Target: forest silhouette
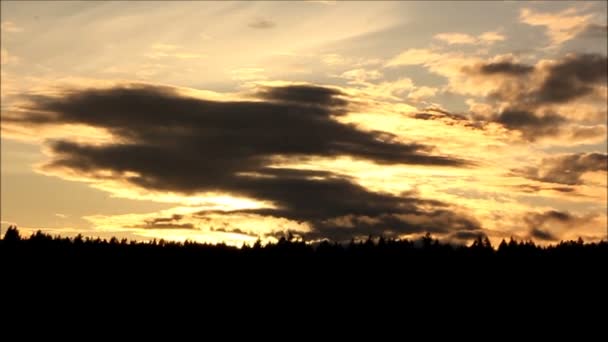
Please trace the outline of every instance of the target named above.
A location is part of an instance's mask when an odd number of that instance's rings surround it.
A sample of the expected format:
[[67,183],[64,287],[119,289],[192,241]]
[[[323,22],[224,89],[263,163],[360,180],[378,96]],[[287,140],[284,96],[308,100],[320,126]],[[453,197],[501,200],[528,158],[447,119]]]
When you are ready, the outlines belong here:
[[368,266],[378,269],[388,267],[407,268],[411,270],[421,270],[433,268],[467,270],[487,266],[500,267],[513,266],[523,270],[546,270],[551,267],[574,265],[592,266],[601,261],[604,267],[608,257],[608,242],[586,243],[580,238],[576,241],[563,241],[557,244],[544,246],[538,245],[531,241],[503,240],[497,247],[493,246],[487,237],[480,236],[467,246],[443,243],[429,234],[417,240],[398,239],[370,236],[366,239],[343,244],[327,241],[309,243],[290,234],[281,238],[275,243],[262,244],[259,239],[254,245],[245,244],[241,247],[229,246],[223,243],[215,244],[199,243],[190,241],[180,242],[160,240],[140,241],[113,238],[107,239],[78,236],[71,238],[51,235],[38,231],[27,238],[22,237],[16,226],[10,226],[0,242],[0,255],[5,265],[19,265],[52,264],[56,267],[81,266],[91,267],[109,265],[119,268],[129,266],[178,267],[197,267],[209,270],[230,267],[244,268],[251,267],[288,265],[292,267],[311,267],[318,269],[338,266],[346,268]]
[[[160,295],[169,300],[171,292],[180,297],[188,296],[249,298],[256,296],[289,302],[303,296],[313,299],[315,293],[325,300],[324,305],[359,296],[380,303],[428,301],[452,303],[463,306],[471,299],[486,306],[491,305],[482,294],[487,292],[500,296],[507,305],[516,305],[524,298],[553,302],[555,293],[603,293],[608,286],[605,273],[608,256],[608,242],[585,243],[581,240],[561,242],[555,245],[541,246],[531,241],[503,241],[495,248],[487,238],[480,237],[466,247],[442,243],[428,234],[419,240],[393,239],[375,237],[343,244],[326,241],[312,244],[286,235],[275,243],[246,245],[240,248],[223,244],[208,244],[154,240],[145,242],[114,238],[106,239],[78,236],[70,238],[50,235],[39,231],[26,238],[21,236],[16,227],[11,227],[0,242],[0,272],[5,285],[35,293],[76,293],[84,297],[106,293],[118,293],[123,296],[145,293],[151,299]],[[301,300],[298,305],[311,305]],[[431,311],[432,305],[425,305]]]

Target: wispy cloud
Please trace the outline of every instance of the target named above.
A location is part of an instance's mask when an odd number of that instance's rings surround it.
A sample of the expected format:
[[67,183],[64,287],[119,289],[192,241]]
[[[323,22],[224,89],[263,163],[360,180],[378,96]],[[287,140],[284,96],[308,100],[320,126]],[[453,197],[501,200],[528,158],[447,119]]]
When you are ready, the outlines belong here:
[[546,34],[550,40],[550,47],[554,48],[573,38],[586,29],[586,28],[593,16],[589,14],[583,15],[575,8],[569,8],[559,12],[548,13],[546,12],[540,12],[527,8],[521,9],[519,18],[522,23],[534,26],[540,26],[545,28]]
[[435,35],[434,38],[435,39],[443,41],[451,45],[454,44],[474,44],[478,41],[476,38],[468,34],[458,33],[441,33]]
[[489,45],[499,41],[503,41],[506,39],[504,35],[496,31],[489,31],[483,33],[476,37],[468,34],[462,33],[453,32],[449,33],[442,33],[436,34],[433,38],[444,42],[450,45],[470,45],[485,44]]

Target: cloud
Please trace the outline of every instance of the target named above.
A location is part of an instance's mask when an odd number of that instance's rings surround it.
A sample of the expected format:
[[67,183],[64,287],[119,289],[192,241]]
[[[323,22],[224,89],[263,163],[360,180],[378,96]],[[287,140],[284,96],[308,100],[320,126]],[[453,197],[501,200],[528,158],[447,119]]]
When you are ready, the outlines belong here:
[[435,96],[439,91],[439,89],[433,87],[421,86],[412,91],[408,94],[408,98],[414,101],[418,101]]
[[549,210],[542,212],[531,212],[524,215],[523,219],[528,228],[529,237],[539,240],[546,241],[556,241],[559,239],[571,239],[576,238],[577,230],[580,234],[585,226],[593,226],[598,222],[594,222],[597,218],[591,215],[583,216],[578,216],[566,211]]
[[385,65],[386,67],[390,67],[408,65],[412,65],[431,64],[441,59],[445,56],[441,53],[437,52],[427,49],[408,49],[395,57],[389,60]]
[[565,186],[561,186],[549,187],[527,184],[522,184],[514,186],[516,188],[520,191],[528,193],[536,193],[544,191],[554,191],[564,193],[572,193],[576,192],[576,188]]
[[466,71],[476,65],[484,63],[486,60],[474,55],[468,55],[458,52],[446,52],[438,50],[422,49],[408,49],[386,62],[384,67],[389,67],[416,65],[420,65],[427,69],[431,73],[442,76],[448,79],[448,83],[442,90],[459,94],[463,94],[479,96],[485,96],[492,92],[497,86],[496,81],[490,78],[472,77],[472,74]]
[[130,226],[126,227],[128,228],[154,229],[197,229],[193,223],[179,223],[184,218],[184,214],[174,214],[168,217],[157,217],[145,219],[143,223]]
[[359,69],[354,69],[343,72],[339,77],[349,80],[349,83],[354,84],[364,84],[368,81],[372,80],[376,80],[382,77],[382,73],[377,70],[368,70],[361,68],[357,68]]
[[441,236],[452,234],[471,234],[471,238],[463,238],[467,240],[475,237],[483,233],[479,221],[460,213],[455,213],[454,211],[437,209],[430,211],[415,211],[408,213],[408,209],[400,209],[401,213],[385,213],[374,216],[359,216],[349,215],[324,221],[316,225],[316,230],[303,235],[310,238],[328,237],[336,241],[346,241],[353,237],[365,237],[371,235],[378,235],[379,227],[384,237],[396,237],[412,235],[428,232]]
[[401,53],[386,63],[385,67],[408,65],[422,65],[430,72],[448,78],[448,84],[440,91],[458,94],[485,97],[486,103],[481,103],[473,99],[467,99],[467,103],[473,112],[472,118],[476,121],[498,123],[506,128],[520,133],[521,137],[529,141],[556,139],[563,142],[595,143],[604,139],[606,130],[605,121],[606,114],[607,72],[608,59],[604,55],[594,54],[570,54],[559,60],[541,60],[534,65],[519,62],[514,55],[502,55],[487,59],[476,57],[466,57],[462,54],[424,49],[410,49]]
[[549,135],[556,135],[559,131],[562,124],[567,121],[559,115],[549,114],[542,116],[538,116],[531,112],[522,110],[515,110],[507,109],[498,115],[495,121],[501,124],[507,128],[520,131],[526,139],[533,141],[537,137]]
[[603,25],[597,24],[590,24],[585,27],[585,28],[577,37],[593,39],[605,39],[608,35],[608,25],[604,24]]
[[468,34],[462,33],[453,32],[445,33],[440,33],[433,36],[434,39],[442,41],[450,45],[476,45],[483,44],[490,45],[496,42],[505,40],[505,36],[498,32],[494,31],[489,31],[483,33],[476,37]]
[[544,13],[536,12],[528,8],[521,9],[519,18],[522,23],[534,26],[540,26],[546,28],[546,34],[550,40],[550,47],[556,47],[573,38],[586,29],[593,15],[578,15],[577,9],[573,8],[566,9],[560,12],[554,13]]
[[260,29],[270,29],[275,27],[276,23],[272,21],[265,19],[261,18],[257,18],[248,24],[249,28]]
[[[342,107],[346,105],[347,101],[339,97],[346,95],[339,90],[334,88],[322,87],[307,85],[292,85],[285,87],[263,87],[257,94],[260,98],[272,101],[288,103],[292,103],[297,105],[329,107]],[[337,110],[334,114],[338,113]]]
[[[252,100],[213,101],[181,95],[178,89],[141,84],[99,89],[71,90],[58,97],[30,96],[20,116],[7,118],[11,123],[32,126],[76,124],[105,130],[114,137],[113,142],[73,141],[65,138],[47,142],[51,158],[42,168],[45,172],[60,175],[79,175],[90,181],[112,180],[126,182],[128,186],[162,192],[180,193],[186,196],[201,193],[214,192],[263,201],[273,205],[258,209],[236,210],[236,212],[279,217],[308,222],[314,227],[310,237],[335,237],[363,233],[356,230],[339,230],[341,218],[368,222],[365,232],[395,234],[420,232],[432,229],[436,231],[480,229],[475,221],[451,210],[449,206],[440,202],[421,199],[411,192],[398,195],[371,191],[356,183],[350,177],[328,170],[307,170],[281,166],[277,158],[288,159],[347,156],[387,165],[411,164],[444,167],[470,167],[473,163],[457,158],[434,154],[434,146],[399,142],[393,134],[377,131],[364,131],[335,119],[347,113],[349,98],[341,89],[304,84],[259,87]],[[171,222],[162,219],[145,222],[141,227],[186,227],[173,216]]]
[[540,166],[513,170],[513,174],[537,181],[550,183],[554,183],[568,185],[578,185],[583,184],[581,177],[588,172],[604,172],[608,171],[608,155],[600,153],[576,153],[542,159]]
[[515,62],[508,60],[478,64],[463,67],[462,72],[472,77],[480,77],[494,80],[496,87],[490,95],[500,99],[508,99],[514,102],[512,105],[538,106],[547,104],[564,103],[588,95],[594,95],[598,88],[606,85],[608,78],[608,57],[597,54],[571,54],[558,61],[543,61],[534,66]]
[[441,33],[436,35],[432,38],[446,42],[450,45],[459,44],[474,44],[477,42],[476,38],[470,35],[461,33]]
[[528,74],[534,70],[534,67],[529,65],[510,62],[503,61],[503,62],[488,63],[480,66],[478,71],[482,74],[489,75],[496,74],[519,75],[523,75]]
[[596,54],[584,54],[580,55],[572,55],[567,57],[558,63],[548,67],[548,75],[541,85],[539,90],[533,93],[538,102],[547,103],[562,103],[592,93],[595,86],[606,84],[608,79],[608,57]]
[[[597,54],[571,54],[558,61],[542,61],[534,65],[522,64],[509,59],[463,67],[462,71],[481,84],[489,83],[493,88],[486,99],[496,102],[494,107],[481,104],[469,99],[469,106],[490,120],[501,124],[508,129],[520,131],[525,139],[532,141],[538,137],[551,136],[559,136],[570,141],[584,141],[598,139],[605,135],[605,117],[606,107],[593,102],[601,100],[601,89],[605,89],[608,79],[608,57]],[[575,125],[575,121],[591,120],[597,123],[599,118],[603,125]]]
[[18,26],[14,23],[10,21],[3,21],[0,25],[0,31],[3,32],[14,33],[18,33],[23,31],[23,28],[22,28]]
[[235,234],[253,237],[254,238],[258,238],[260,234],[252,234],[251,232],[245,231],[239,228],[231,228],[233,229],[223,227],[217,228],[211,227],[210,230],[212,232],[217,232]]
[[494,31],[487,31],[489,32],[485,32],[478,36],[478,39],[483,42],[487,44],[493,44],[494,42],[503,41],[507,38],[502,34],[498,32]]
[[148,220],[146,221],[154,224],[159,223],[165,223],[170,222],[179,221],[185,216],[181,214],[173,214],[172,216],[168,217],[160,217]]
[[129,228],[153,229],[196,229],[196,228],[193,224],[189,223],[180,224],[178,223],[170,223],[172,222],[164,223],[156,223],[146,222],[145,224],[129,226]]
[[537,240],[546,241],[556,241],[557,237],[553,234],[547,231],[539,229],[540,228],[532,228],[530,231],[530,236]]

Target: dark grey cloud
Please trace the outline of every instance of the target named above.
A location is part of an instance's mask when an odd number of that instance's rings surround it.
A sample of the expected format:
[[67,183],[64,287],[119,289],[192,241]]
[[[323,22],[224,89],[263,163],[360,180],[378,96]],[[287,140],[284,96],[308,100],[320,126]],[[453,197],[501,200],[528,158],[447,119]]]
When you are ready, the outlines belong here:
[[404,208],[392,213],[386,213],[375,216],[349,216],[340,218],[336,220],[327,220],[321,223],[315,222],[316,230],[306,236],[312,238],[329,237],[334,240],[345,241],[354,236],[361,237],[372,235],[378,235],[379,230],[384,237],[398,237],[402,235],[426,232],[432,233],[437,236],[443,236],[454,233],[471,233],[476,236],[482,232],[480,223],[475,219],[448,209],[435,208],[430,210],[424,210],[413,208]]
[[520,131],[525,138],[531,141],[535,140],[539,136],[555,135],[561,130],[561,125],[567,121],[565,118],[555,114],[548,114],[541,116],[529,111],[522,110],[507,109],[496,117],[495,121],[501,124],[506,128]]
[[[308,239],[328,238],[338,241],[345,241],[355,237],[363,237],[382,234],[387,237],[396,237],[406,234],[429,232],[436,234],[445,234],[456,231],[478,232],[481,228],[480,223],[473,218],[451,210],[447,204],[437,201],[418,198],[415,194],[405,193],[398,196],[386,193],[371,192],[360,186],[345,179],[336,178],[331,180],[310,182],[297,178],[283,181],[282,187],[274,186],[268,190],[281,193],[271,197],[281,197],[282,205],[279,209],[256,209],[242,210],[238,212],[286,218],[300,222],[308,222],[314,227],[313,231],[301,235]],[[200,212],[202,218],[207,212]]]
[[169,217],[161,217],[144,220],[143,223],[131,226],[128,228],[158,229],[197,229],[192,223],[179,223],[184,217],[183,215],[175,214]]
[[[567,119],[556,114],[542,112],[542,107],[548,105],[566,103],[591,94],[600,86],[606,86],[608,82],[608,60],[606,56],[595,54],[572,54],[548,66],[539,67],[507,61],[503,62],[483,64],[463,69],[465,72],[478,77],[499,78],[503,80],[502,86],[487,98],[492,101],[505,102],[509,104],[506,109],[488,120],[501,124],[508,129],[520,131],[524,138],[531,141],[543,136],[554,136],[566,132],[565,128],[571,130],[569,136],[574,139],[583,139],[603,134],[602,130],[595,127],[590,128],[572,127]],[[535,87],[529,76],[533,73],[540,73],[547,74],[541,83]]]
[[569,229],[575,229],[577,225],[583,224],[587,219],[575,216],[567,212],[552,210],[540,213],[529,213],[524,216],[524,222],[527,224],[529,233],[532,238],[545,241],[553,241],[557,240],[556,234],[550,230],[565,227]]
[[211,226],[210,231],[226,233],[230,233],[244,235],[254,237],[256,237],[260,235],[237,228],[227,228],[223,227],[217,228],[212,227]]
[[537,228],[532,228],[530,231],[530,236],[534,238],[535,239],[545,241],[553,241],[558,240],[556,236],[550,232]]
[[582,54],[584,55],[569,56],[559,63],[550,67],[548,76],[544,81],[538,91],[532,94],[539,103],[563,103],[588,94],[594,90],[594,86],[599,85],[606,84],[608,79],[608,57],[595,54]]
[[608,172],[608,155],[600,153],[578,153],[543,159],[538,167],[530,167],[523,169],[511,170],[514,175],[522,176],[533,180],[550,183],[555,183],[567,185],[577,185],[582,184],[581,176],[587,172],[601,171]]
[[[333,118],[347,111],[348,98],[337,89],[297,85],[262,89],[252,101],[212,101],[181,96],[171,89],[149,86],[125,86],[108,89],[76,90],[59,97],[31,97],[25,114],[8,120],[30,125],[81,124],[106,129],[117,137],[117,142],[103,145],[88,144],[64,139],[47,142],[55,157],[44,166],[50,170],[66,169],[82,174],[94,175],[97,170],[112,171],[115,177],[142,188],[188,194],[209,191],[226,193],[269,201],[276,205],[276,209],[251,210],[252,213],[290,218],[294,220],[310,222],[314,228],[311,237],[345,238],[354,234],[370,234],[480,229],[477,222],[453,212],[443,203],[418,198],[415,194],[396,195],[372,192],[355,183],[346,176],[323,170],[305,170],[271,167],[274,157],[306,158],[315,156],[330,157],[348,156],[381,164],[412,164],[457,167],[469,167],[473,163],[457,158],[435,154],[432,145],[398,143],[395,136],[385,132],[363,131],[352,125],[340,123]],[[144,226],[176,226],[181,218],[171,217],[148,222]],[[357,223],[354,230],[341,216]],[[416,220],[404,219],[405,214],[416,215]]]
[[534,67],[529,65],[511,62],[498,62],[496,63],[491,63],[485,64],[480,66],[479,71],[480,73],[488,75],[496,74],[519,75],[525,75],[531,73],[534,69]]
[[423,120],[437,120],[441,121],[445,124],[451,126],[459,125],[462,126],[475,129],[483,129],[485,123],[481,121],[475,121],[468,117],[462,114],[453,113],[440,109],[430,107],[432,108],[425,108],[424,112],[414,113],[412,116],[413,118]]
[[248,25],[250,28],[259,29],[270,29],[275,27],[276,23],[272,21],[265,19],[261,18],[257,18],[249,23]]
[[[499,88],[487,96],[488,103],[502,109],[492,114],[461,116],[441,110],[428,109],[421,113],[414,114],[413,118],[425,120],[440,120],[448,125],[459,125],[482,130],[489,123],[498,123],[510,130],[519,131],[524,139],[530,141],[549,136],[558,136],[577,141],[605,137],[605,126],[600,125],[590,126],[573,125],[573,120],[551,112],[549,105],[567,103],[588,95],[594,101],[606,101],[597,95],[597,90],[608,85],[608,57],[598,54],[571,54],[554,63],[535,66],[511,61],[496,62],[463,67],[462,72],[472,77],[498,80]],[[598,118],[605,117],[605,111],[597,114]],[[542,77],[542,81],[536,81]]]
[[181,223],[183,224],[175,223],[150,223],[146,222],[146,223],[139,225],[135,225],[128,227],[131,228],[154,229],[196,229],[194,225],[190,223]]
[[608,76],[608,60],[606,56],[595,54],[579,54],[575,55],[569,55],[556,63],[548,66],[543,72],[548,74],[537,89],[532,89],[528,75],[533,72],[542,71],[531,65],[522,64],[508,61],[504,62],[483,64],[472,68],[466,68],[465,72],[480,76],[493,77],[502,77],[506,76],[520,78],[519,82],[508,82],[495,93],[490,96],[494,98],[513,101],[512,107],[524,107],[533,109],[541,105],[567,102],[589,94],[598,86],[607,84]]
[[[545,190],[549,190],[561,192],[566,193],[572,193],[576,192],[576,189],[572,187],[564,186],[541,186],[529,184],[522,184],[514,186],[516,188],[520,191],[528,193],[534,193],[539,192]],[[516,173],[514,174],[518,175],[520,174]]]
[[183,217],[184,216],[179,214],[175,214],[170,217],[163,217],[155,218],[147,221],[145,222],[149,222],[153,224],[162,223],[173,222],[180,221]]
[[428,111],[414,114],[414,118],[418,119],[427,120],[434,120],[447,118],[453,120],[458,121],[467,120],[467,118],[461,115],[452,113],[446,111],[442,111],[435,110],[431,111]]
[[257,96],[266,100],[297,104],[300,105],[311,105],[337,107],[342,107],[346,105],[347,101],[339,96],[345,96],[344,93],[336,89],[324,87],[320,87],[311,85],[292,85],[287,87],[265,87],[258,91]]

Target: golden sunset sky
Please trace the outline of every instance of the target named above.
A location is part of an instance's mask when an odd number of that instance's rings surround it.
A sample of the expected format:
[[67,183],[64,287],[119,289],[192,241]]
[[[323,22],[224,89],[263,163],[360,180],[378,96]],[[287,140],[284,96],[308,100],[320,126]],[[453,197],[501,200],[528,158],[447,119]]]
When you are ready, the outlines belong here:
[[270,242],[288,231],[312,241],[326,238],[341,241],[375,235],[413,239],[428,232],[445,241],[463,244],[483,234],[495,242],[512,237],[545,244],[581,237],[589,242],[607,238],[607,1],[344,2],[340,1],[212,2],[1,1],[1,228],[16,223],[25,234],[40,229],[54,235],[114,236],[142,240],[157,238],[240,244],[260,239]]

